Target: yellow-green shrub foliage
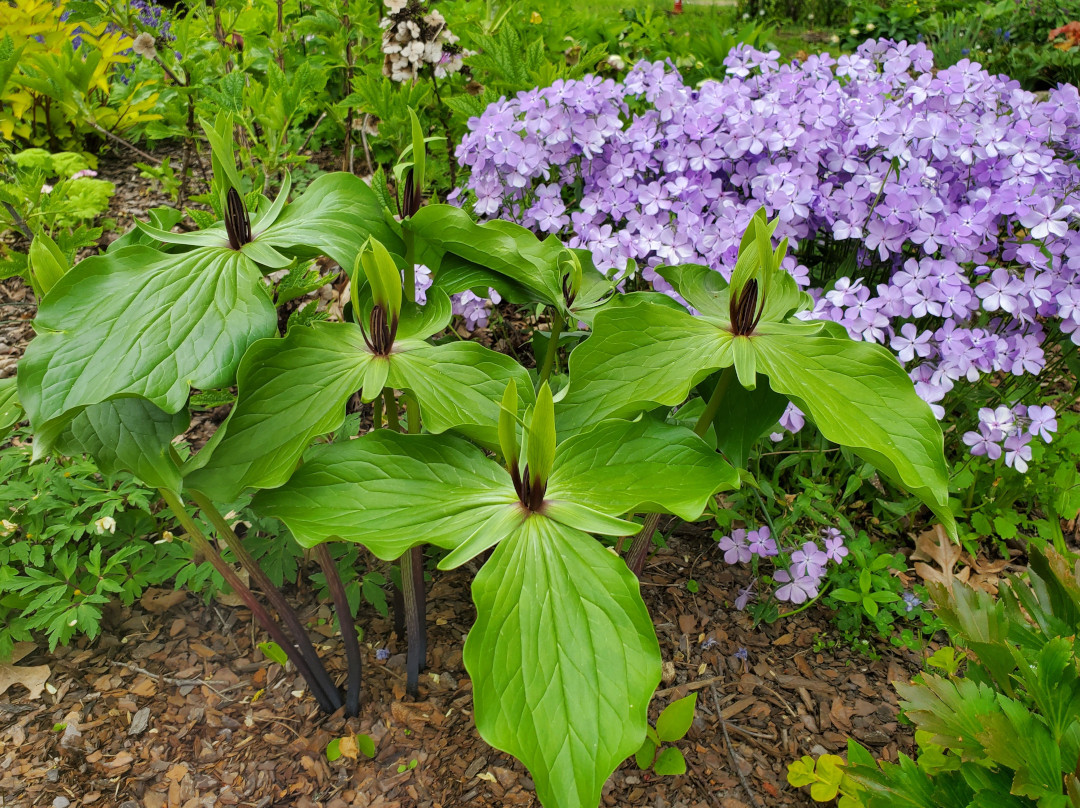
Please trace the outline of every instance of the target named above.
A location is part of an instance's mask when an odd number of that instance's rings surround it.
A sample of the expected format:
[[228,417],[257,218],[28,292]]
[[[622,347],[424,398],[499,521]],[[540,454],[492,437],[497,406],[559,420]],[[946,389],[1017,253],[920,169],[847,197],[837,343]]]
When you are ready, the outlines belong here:
[[[55,148],[80,144],[84,135],[96,131],[91,123],[113,132],[120,132],[136,124],[161,117],[152,113],[158,95],[145,87],[120,85],[122,91],[113,93],[118,68],[131,62],[125,53],[133,43],[120,32],[106,31],[106,25],[63,21],[63,9],[49,0],[20,0],[16,4],[0,3],[0,136]],[[73,45],[75,37],[82,43],[77,51]]]

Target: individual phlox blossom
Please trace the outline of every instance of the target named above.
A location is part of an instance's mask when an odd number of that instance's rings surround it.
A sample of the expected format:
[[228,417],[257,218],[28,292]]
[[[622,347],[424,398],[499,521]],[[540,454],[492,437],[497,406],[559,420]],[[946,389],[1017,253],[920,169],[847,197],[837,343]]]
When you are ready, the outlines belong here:
[[1032,450],[1030,445],[1032,434],[1017,432],[1006,437],[1004,444],[1006,465],[1021,473],[1025,473],[1032,458]]
[[969,447],[972,455],[979,456],[985,456],[992,460],[998,460],[1002,455],[1002,448],[1000,444],[1004,437],[1004,433],[999,430],[990,429],[985,423],[980,423],[977,431],[966,431],[962,437],[963,442]]
[[804,603],[808,600],[817,596],[821,577],[793,574],[787,570],[781,569],[775,572],[773,576],[774,580],[782,585],[775,590],[775,596],[778,600],[792,603],[796,605]]
[[798,577],[820,577],[823,573],[828,560],[828,555],[822,551],[814,541],[806,541],[799,550],[792,552],[790,569],[792,573]]
[[389,659],[391,655],[389,649],[385,648],[378,648],[375,655],[377,660],[381,661],[385,661]]
[[755,598],[754,587],[754,583],[752,582],[747,587],[740,589],[738,594],[734,602],[735,608],[740,611],[743,611],[746,607],[751,599]]
[[844,558],[849,554],[849,550],[845,545],[843,536],[840,530],[834,527],[824,528],[822,532],[824,540],[825,549],[824,553],[827,559],[837,564],[841,564]]
[[1052,433],[1056,432],[1058,427],[1056,413],[1053,407],[1034,405],[1027,408],[1026,417],[1028,421],[1028,431],[1030,435],[1041,437],[1045,443],[1050,443],[1052,439]]
[[778,550],[776,542],[771,536],[771,532],[769,526],[763,526],[758,529],[751,531],[747,534],[747,540],[750,552],[754,555],[760,557],[770,557],[778,555]]
[[743,529],[735,529],[730,536],[724,536],[718,541],[717,546],[724,554],[724,561],[729,564],[748,563],[754,556],[747,542],[747,531]]

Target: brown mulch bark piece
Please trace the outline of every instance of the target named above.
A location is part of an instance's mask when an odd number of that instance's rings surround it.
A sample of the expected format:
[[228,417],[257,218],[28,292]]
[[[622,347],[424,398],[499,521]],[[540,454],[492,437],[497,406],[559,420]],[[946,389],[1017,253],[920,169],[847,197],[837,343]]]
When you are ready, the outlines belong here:
[[[471,685],[462,663],[462,641],[474,618],[467,567],[437,576],[428,597],[429,657],[418,701],[404,696],[404,643],[392,633],[392,623],[364,605],[358,620],[365,630],[363,705],[358,719],[322,716],[298,676],[263,658],[254,645],[263,638],[246,612],[190,596],[172,603],[158,594],[128,609],[112,608],[100,639],[92,643],[84,639],[51,655],[37,650],[20,664],[52,666],[51,691],[32,701],[16,685],[0,703],[0,795],[5,806],[49,806],[59,796],[72,804],[134,808],[191,808],[234,805],[339,808],[404,808],[537,806],[530,778],[521,763],[485,745],[473,725]],[[729,606],[743,581],[701,537],[677,536],[647,565],[642,588],[660,639],[666,679],[653,703],[652,718],[669,702],[691,691],[699,694],[694,725],[680,747],[687,757],[688,775],[660,778],[638,770],[631,758],[613,776],[604,790],[603,806],[735,807],[753,804],[732,764],[732,752],[760,806],[812,806],[808,797],[786,785],[786,765],[801,755],[841,751],[851,734],[886,760],[914,751],[911,728],[897,724],[897,697],[888,682],[908,678],[920,667],[918,657],[877,642],[877,661],[844,649],[815,654],[814,639],[830,628],[830,613],[820,606],[760,627]],[[312,603],[310,592],[296,592],[312,634],[337,681],[344,679],[344,657],[326,606]],[[376,758],[328,762],[324,751],[330,739],[363,732],[375,740]],[[725,715],[733,749],[727,750],[715,706]],[[378,646],[393,652],[388,662],[375,660]],[[693,595],[685,586],[691,576],[701,585]]]

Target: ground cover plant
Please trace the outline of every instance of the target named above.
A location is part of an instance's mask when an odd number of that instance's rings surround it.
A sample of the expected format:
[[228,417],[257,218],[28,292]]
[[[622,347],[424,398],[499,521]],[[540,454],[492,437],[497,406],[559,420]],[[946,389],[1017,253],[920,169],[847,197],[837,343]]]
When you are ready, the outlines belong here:
[[944,646],[927,660],[928,669],[909,684],[896,683],[904,712],[917,728],[918,756],[880,765],[860,744],[849,742],[847,762],[837,756],[807,757],[791,766],[788,778],[793,785],[810,785],[813,798],[824,803],[840,795],[840,806],[968,806],[972,805],[1075,806],[1080,799],[1075,770],[1080,743],[1080,694],[1074,638],[1080,611],[1080,584],[1067,559],[1052,549],[1032,552],[1030,568],[1025,577],[1012,577],[1000,590],[1000,600],[960,583],[933,586],[934,600],[955,646]]

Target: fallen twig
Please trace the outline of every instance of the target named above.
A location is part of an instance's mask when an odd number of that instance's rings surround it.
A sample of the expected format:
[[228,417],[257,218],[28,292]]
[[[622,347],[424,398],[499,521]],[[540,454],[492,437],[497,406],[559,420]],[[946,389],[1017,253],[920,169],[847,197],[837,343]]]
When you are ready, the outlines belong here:
[[188,679],[171,677],[149,671],[132,663],[127,662],[111,661],[112,665],[123,667],[133,671],[147,676],[168,684],[180,687],[189,686],[205,686],[209,688],[220,695],[222,694],[214,688],[213,685],[223,685],[228,683],[221,680]]
[[723,732],[729,755],[739,779],[751,802],[754,808],[760,808],[760,804],[757,799],[756,795],[750,787],[740,768],[729,736],[726,719],[724,719],[720,706],[716,688],[711,686],[713,700],[717,713],[717,717]]

